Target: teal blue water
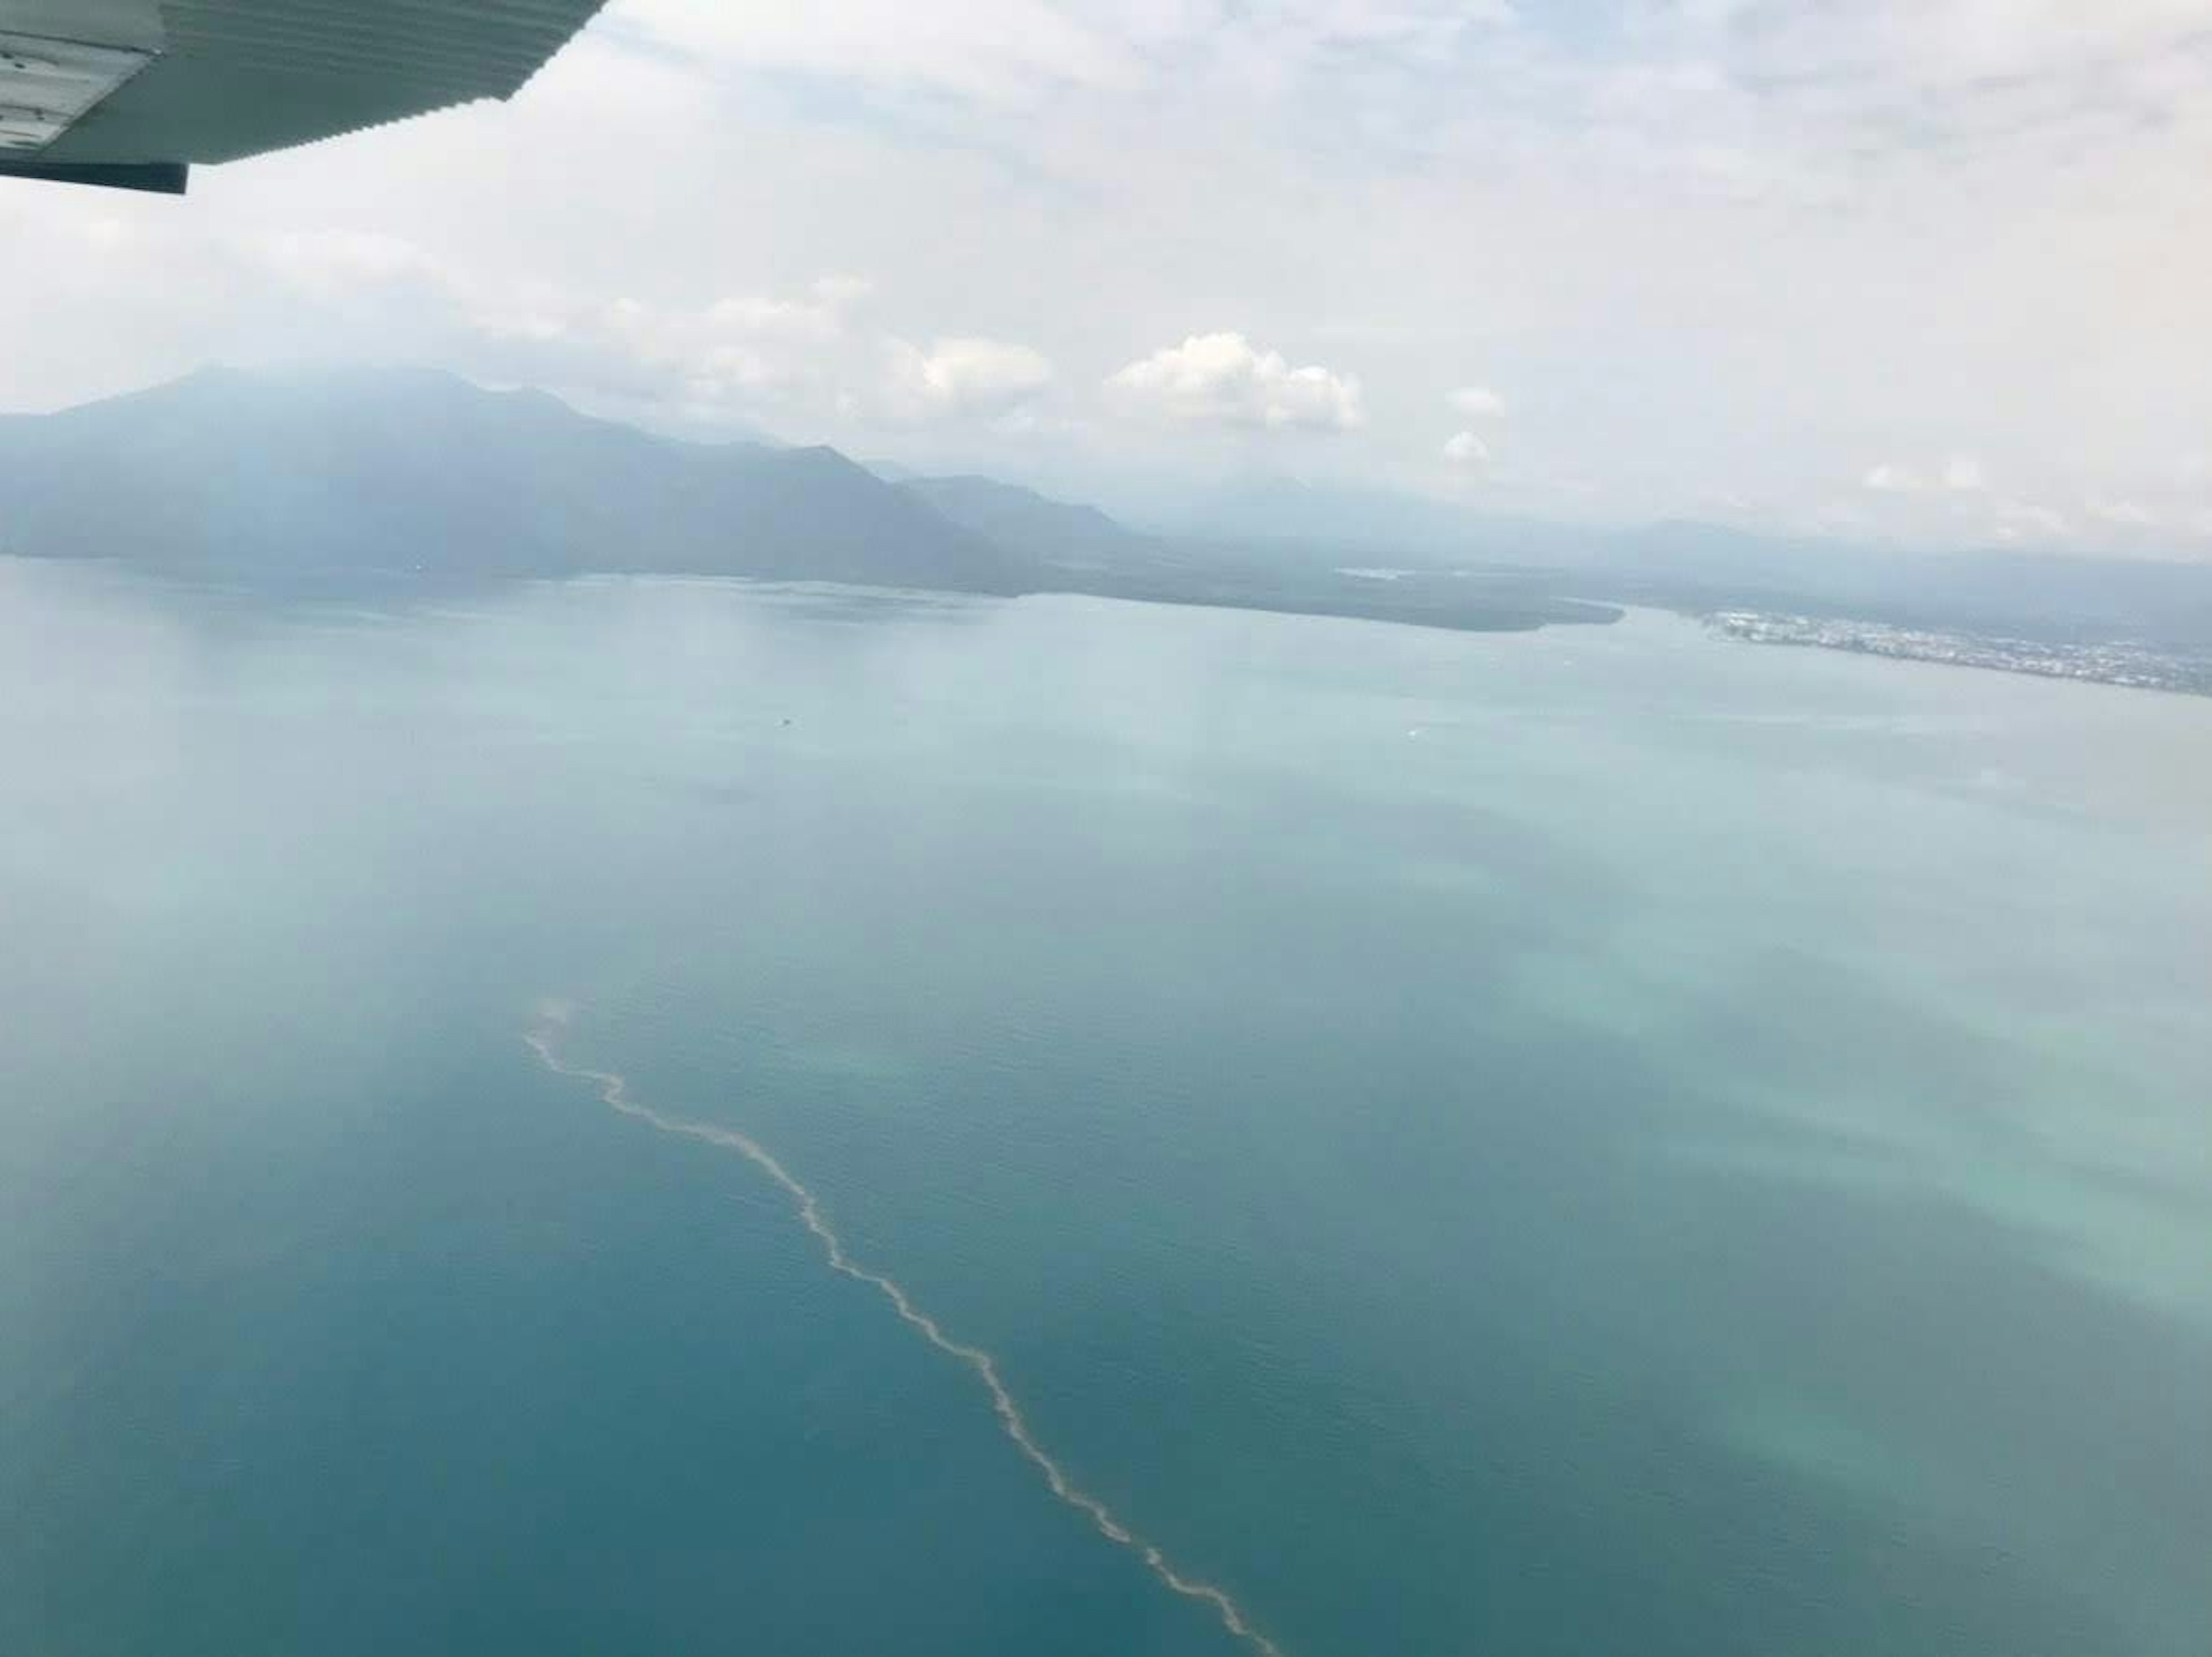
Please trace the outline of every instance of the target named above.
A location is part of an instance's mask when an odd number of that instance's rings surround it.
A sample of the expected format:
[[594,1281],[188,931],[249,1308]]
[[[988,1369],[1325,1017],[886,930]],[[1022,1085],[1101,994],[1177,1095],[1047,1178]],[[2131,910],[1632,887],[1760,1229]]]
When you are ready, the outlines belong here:
[[1071,599],[972,601],[697,583],[577,582],[392,606],[259,603],[90,570],[0,562],[0,1651],[15,1654],[774,1652],[1225,1657],[1255,1651],[1048,1489],[975,1375],[826,1259],[784,1190],[743,1156],[617,1114],[523,1042],[548,997],[574,1004],[560,1051],[665,1115],[750,1136],[815,1193],[846,1249],[995,1363],[1038,1445],[1183,1575],[1218,1585],[1285,1655],[2203,1657],[2212,1622],[2212,701],[1716,642],[1679,620],[1502,636]]

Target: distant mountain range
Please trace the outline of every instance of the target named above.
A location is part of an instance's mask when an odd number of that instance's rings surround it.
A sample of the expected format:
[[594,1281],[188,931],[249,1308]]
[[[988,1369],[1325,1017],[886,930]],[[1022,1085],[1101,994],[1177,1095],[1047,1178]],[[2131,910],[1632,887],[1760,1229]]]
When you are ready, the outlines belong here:
[[382,369],[269,373],[212,368],[150,390],[40,416],[0,416],[0,552],[46,558],[110,558],[173,573],[264,586],[418,577],[468,580],[601,572],[705,574],[838,582],[1003,595],[1054,592],[1352,616],[1479,629],[1612,618],[1613,611],[1540,594],[1443,585],[1389,592],[1332,572],[1272,572],[1261,563],[1132,533],[1100,513],[985,478],[912,478],[894,484],[831,449],[681,441],[584,415],[543,391],[491,391],[438,372]]
[[1146,555],[1158,542],[1129,531],[1095,507],[1058,501],[1025,488],[975,475],[939,477],[908,477],[896,486],[942,517],[999,544],[1023,549],[1063,568],[1119,568]]
[[403,572],[460,577],[562,574],[587,571],[728,574],[1014,592],[1030,587],[1024,561],[940,516],[830,449],[684,443],[585,416],[542,391],[489,391],[440,373],[380,370],[270,375],[213,369],[148,391],[45,416],[0,418],[0,549],[46,557],[113,557],[164,569],[249,580]]
[[1684,520],[1662,523],[1602,538],[1571,563],[1561,590],[1605,593],[1610,598],[1698,613],[1746,609],[1867,620],[1898,628],[1930,628],[2072,645],[2125,641],[2192,656],[2212,654],[2212,563],[2075,555],[2019,549],[1969,549],[1937,554],[1875,548],[1829,541],[1784,539]]
[[586,416],[543,391],[492,391],[434,371],[368,369],[269,373],[212,368],[150,390],[44,416],[0,416],[0,553],[58,558],[113,558],[181,574],[263,586],[415,578],[473,580],[608,571],[829,581],[1005,595],[1062,592],[1487,629],[1613,619],[1620,601],[1705,613],[1723,610],[1836,616],[2075,645],[2118,641],[2212,659],[2212,567],[1984,550],[1935,556],[1764,537],[1693,522],[1609,532],[1459,517],[1437,502],[1413,509],[1343,493],[1283,501],[1277,514],[1224,518],[1244,531],[1170,537],[1139,533],[1098,510],[986,476],[920,476],[894,467],[863,468],[831,448],[688,441]]

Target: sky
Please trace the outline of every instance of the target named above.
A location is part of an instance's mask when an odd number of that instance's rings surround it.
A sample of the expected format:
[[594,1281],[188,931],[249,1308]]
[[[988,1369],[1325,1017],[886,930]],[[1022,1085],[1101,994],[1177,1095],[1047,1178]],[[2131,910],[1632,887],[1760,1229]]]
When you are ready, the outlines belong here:
[[198,173],[184,201],[0,182],[0,310],[15,323],[0,358],[0,409],[44,410],[162,379],[208,361],[401,360],[555,390],[583,406],[699,435],[766,434],[933,470],[979,470],[1106,500],[1287,478],[1428,496],[1476,512],[1620,524],[1686,516],[1772,531],[1947,548],[2014,544],[2212,560],[2212,12],[2197,0],[1131,0],[1088,6],[1044,0],[617,0],[519,97]]

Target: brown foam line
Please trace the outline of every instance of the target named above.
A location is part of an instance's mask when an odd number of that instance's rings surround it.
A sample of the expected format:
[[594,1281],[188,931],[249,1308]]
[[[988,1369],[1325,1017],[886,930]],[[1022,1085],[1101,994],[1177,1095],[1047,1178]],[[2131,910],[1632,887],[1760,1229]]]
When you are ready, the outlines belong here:
[[903,1321],[933,1346],[966,1366],[981,1383],[1005,1435],[1036,1470],[1054,1497],[1086,1517],[1105,1539],[1135,1553],[1158,1582],[1176,1594],[1204,1603],[1214,1611],[1224,1629],[1263,1657],[1284,1657],[1279,1647],[1254,1626],[1240,1605],[1222,1587],[1181,1574],[1156,1544],[1132,1531],[1098,1499],[1076,1485],[1059,1463],[1038,1443],[991,1353],[950,1337],[895,1279],[854,1263],[825,1217],[817,1196],[761,1144],[735,1129],[669,1116],[630,1097],[625,1078],[619,1074],[568,1063],[556,1051],[555,1040],[574,1015],[567,1006],[550,1003],[524,1039],[546,1068],[557,1075],[595,1084],[604,1104],[665,1134],[694,1140],[742,1155],[779,1186],[793,1202],[799,1220],[820,1244],[831,1270],[879,1291]]

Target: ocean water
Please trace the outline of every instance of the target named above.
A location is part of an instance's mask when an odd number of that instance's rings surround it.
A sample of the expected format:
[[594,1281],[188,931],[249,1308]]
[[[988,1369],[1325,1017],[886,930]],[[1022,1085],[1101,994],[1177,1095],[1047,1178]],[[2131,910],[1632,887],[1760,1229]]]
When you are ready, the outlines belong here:
[[0,1650],[10,1654],[764,1653],[1727,1657],[2203,1657],[2212,1621],[2212,701],[1719,642],[1670,617],[1507,636],[1067,599],[979,601],[707,583],[589,580],[398,603],[266,602],[88,569],[0,561]]

